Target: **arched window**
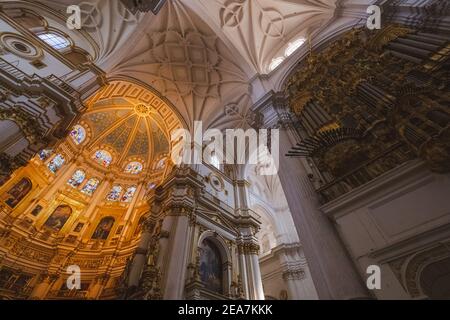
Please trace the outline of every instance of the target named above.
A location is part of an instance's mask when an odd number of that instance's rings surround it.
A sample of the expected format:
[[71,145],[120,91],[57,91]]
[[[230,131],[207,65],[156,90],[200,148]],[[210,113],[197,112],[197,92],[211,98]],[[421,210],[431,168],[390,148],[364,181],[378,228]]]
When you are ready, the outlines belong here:
[[104,150],[99,150],[94,154],[93,158],[97,163],[105,167],[107,167],[111,164],[112,160],[112,157],[110,153]]
[[82,183],[85,179],[85,172],[82,170],[76,170],[72,177],[68,180],[68,184],[74,188],[76,188],[82,184]]
[[66,205],[61,205],[59,206],[58,206],[47,220],[44,225],[45,226],[57,232],[61,230],[67,221],[70,217],[72,213],[72,210],[70,206]]
[[93,195],[93,194],[96,190],[100,182],[99,180],[95,178],[92,178],[88,180],[88,181],[84,186],[82,189],[82,192],[88,195]]
[[86,132],[85,130],[82,126],[78,125],[74,126],[74,127],[70,133],[71,138],[73,139],[74,143],[78,145],[82,143],[85,140],[86,136]]
[[269,70],[272,71],[276,69],[284,60],[284,58],[282,57],[278,57],[273,59],[269,66]]
[[304,38],[300,38],[296,40],[288,44],[288,45],[285,51],[285,55],[286,57],[291,55],[293,53],[304,44],[305,40]]
[[27,178],[23,178],[17,183],[5,194],[4,199],[5,202],[9,207],[14,208],[20,203],[31,190],[32,188],[32,182]]
[[66,48],[70,46],[70,41],[65,37],[61,35],[54,32],[48,32],[44,33],[38,34],[38,37],[43,41],[52,47],[56,50],[61,50]]
[[122,202],[131,202],[132,199],[136,191],[136,186],[132,186],[128,188],[124,194],[121,199]]
[[62,167],[65,162],[65,161],[64,157],[60,154],[58,154],[48,163],[48,167],[51,172],[55,173]]
[[143,165],[139,162],[131,162],[126,166],[125,171],[126,173],[135,174],[139,174],[143,169]]
[[155,169],[157,170],[161,170],[165,167],[166,163],[166,158],[161,158],[163,159],[160,159],[156,165]]
[[119,200],[122,191],[122,187],[119,185],[114,185],[111,190],[108,194],[106,198],[109,202],[110,201],[114,202]]
[[202,243],[201,247],[199,248],[200,252],[200,278],[205,287],[210,290],[219,293],[223,293],[223,263],[220,252],[216,245],[209,239],[205,239]]
[[92,239],[97,240],[106,240],[108,237],[111,231],[113,226],[114,226],[115,220],[113,217],[106,217],[102,218],[92,236]]

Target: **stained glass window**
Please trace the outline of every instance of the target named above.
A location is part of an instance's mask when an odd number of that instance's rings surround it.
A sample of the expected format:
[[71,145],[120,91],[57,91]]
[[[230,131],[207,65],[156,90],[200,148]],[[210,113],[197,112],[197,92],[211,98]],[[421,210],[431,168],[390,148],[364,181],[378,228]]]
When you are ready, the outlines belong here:
[[85,139],[86,137],[86,133],[85,129],[81,126],[76,124],[70,133],[70,135],[74,142],[78,145],[82,143]]
[[164,168],[166,163],[166,158],[162,158],[161,161],[160,159],[156,166],[156,170],[160,170]]
[[51,172],[56,173],[62,166],[65,163],[65,159],[64,158],[61,154],[57,154],[48,164],[48,167]]
[[38,37],[49,45],[53,47],[54,49],[59,50],[63,49],[69,46],[70,46],[70,42],[64,37],[55,33],[43,33],[38,35]]
[[282,57],[278,57],[273,59],[269,66],[270,71],[272,71],[278,67],[284,60],[284,58]]
[[88,195],[93,195],[93,194],[97,188],[99,184],[100,183],[98,179],[92,178],[88,180],[88,181],[85,185],[82,190],[82,192]]
[[67,183],[74,188],[76,188],[82,184],[82,183],[85,179],[85,172],[81,170],[76,170],[72,177],[69,179]]
[[293,42],[289,43],[285,51],[285,56],[289,56],[293,53],[304,44],[305,40],[304,38],[299,38]]
[[112,157],[110,153],[104,150],[99,150],[94,154],[93,158],[96,162],[105,167],[107,167],[111,164],[112,160]]
[[109,201],[117,201],[120,199],[120,195],[122,191],[122,187],[119,185],[114,185],[109,193],[108,192],[107,199]]
[[125,171],[127,173],[135,174],[139,174],[143,169],[143,165],[139,162],[131,162],[126,166]]
[[124,194],[121,199],[122,202],[131,202],[132,199],[136,191],[136,186],[132,186],[128,188]]
[[42,150],[38,153],[38,155],[40,160],[43,161],[44,161],[49,158],[53,151],[52,149],[44,149]]

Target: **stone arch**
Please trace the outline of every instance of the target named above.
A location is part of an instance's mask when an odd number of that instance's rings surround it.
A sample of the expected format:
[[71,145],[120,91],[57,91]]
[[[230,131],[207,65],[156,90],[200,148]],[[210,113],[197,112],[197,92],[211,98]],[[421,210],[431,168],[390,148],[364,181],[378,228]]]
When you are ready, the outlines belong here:
[[[56,8],[51,8],[38,3],[28,2],[22,2],[18,4],[12,1],[5,3],[3,9],[10,18],[20,23],[20,17],[25,20],[25,26],[28,30],[36,35],[45,32],[51,32],[55,31],[59,34],[64,34],[70,41],[72,45],[66,52],[84,52],[88,56],[90,61],[94,61],[99,54],[100,54],[98,46],[92,36],[88,33],[80,31],[76,29],[72,30],[68,29],[64,16],[59,13]],[[68,61],[72,62],[70,58]],[[24,19],[22,16],[25,14]]]
[[450,255],[449,257],[430,263],[422,269],[419,277],[420,285],[423,293],[427,296],[432,299],[450,299]]
[[448,245],[440,244],[438,246],[421,251],[407,258],[403,264],[401,271],[401,277],[403,285],[412,298],[427,297],[431,293],[429,284],[430,280],[429,275],[427,280],[427,271],[430,266],[444,262],[450,259],[450,253],[448,249]]

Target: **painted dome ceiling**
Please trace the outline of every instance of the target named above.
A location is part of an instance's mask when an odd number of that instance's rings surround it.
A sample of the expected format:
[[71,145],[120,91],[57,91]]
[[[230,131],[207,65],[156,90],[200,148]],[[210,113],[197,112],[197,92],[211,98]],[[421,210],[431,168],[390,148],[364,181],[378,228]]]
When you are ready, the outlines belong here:
[[125,170],[126,166],[134,161],[143,164],[143,172],[155,170],[157,162],[169,155],[171,149],[170,134],[173,130],[181,127],[181,123],[168,105],[153,93],[146,89],[127,82],[116,81],[111,83],[88,101],[88,109],[79,122],[86,137],[81,141],[73,140],[90,153],[94,154],[100,150],[104,150],[112,156],[111,167],[115,167],[121,170]]

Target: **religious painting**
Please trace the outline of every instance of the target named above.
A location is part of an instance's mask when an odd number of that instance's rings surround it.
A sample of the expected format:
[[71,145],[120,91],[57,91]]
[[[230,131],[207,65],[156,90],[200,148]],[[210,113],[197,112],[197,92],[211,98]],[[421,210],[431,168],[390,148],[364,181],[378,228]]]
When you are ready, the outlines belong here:
[[223,265],[220,252],[215,244],[206,238],[199,249],[200,251],[200,278],[205,287],[210,290],[219,293],[223,293]]
[[81,232],[82,228],[84,227],[84,223],[78,223],[75,228],[74,231],[75,232]]
[[122,232],[124,227],[125,226],[121,225],[117,228],[116,235],[120,235]]
[[41,211],[42,211],[43,207],[40,205],[38,205],[32,210],[31,215],[36,216],[34,217],[38,216]]
[[58,206],[47,220],[44,225],[45,226],[52,229],[57,232],[59,232],[63,227],[72,214],[72,210],[70,206],[66,205],[61,205],[59,206]]
[[9,207],[14,208],[18,205],[31,190],[32,189],[32,185],[31,181],[27,178],[22,178],[19,182],[12,187],[2,198],[6,201],[5,202]]
[[115,219],[112,217],[105,217],[103,218],[102,218],[92,236],[92,239],[97,240],[106,240],[108,237],[110,233],[115,222]]

